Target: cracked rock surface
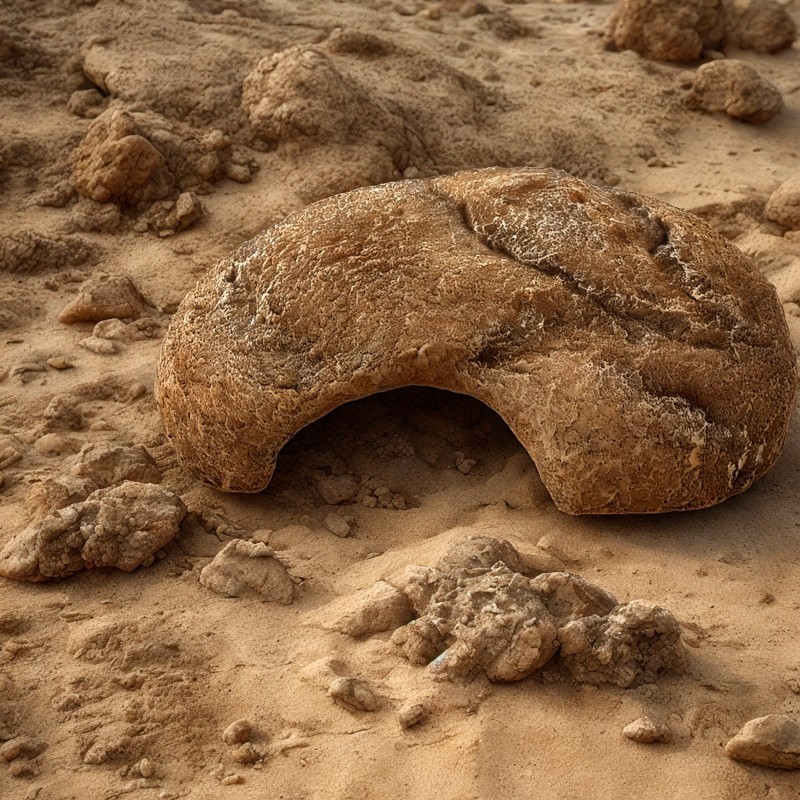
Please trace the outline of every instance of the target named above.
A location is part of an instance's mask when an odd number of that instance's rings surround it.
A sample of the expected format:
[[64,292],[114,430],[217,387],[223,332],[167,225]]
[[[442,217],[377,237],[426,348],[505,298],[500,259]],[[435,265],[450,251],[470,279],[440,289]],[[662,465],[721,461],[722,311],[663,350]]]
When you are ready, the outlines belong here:
[[423,181],[408,181],[358,190],[310,205],[249,241],[209,272],[179,306],[163,346],[156,391],[165,429],[184,467],[202,481],[225,491],[261,491],[270,481],[278,452],[299,429],[343,403],[377,392],[412,384],[430,385],[476,397],[502,415],[532,458],[557,507],[569,513],[631,513],[703,508],[745,490],[773,464],[783,446],[798,379],[787,326],[774,290],[743,254],[698,218],[652,198],[593,186],[555,170],[492,168]]

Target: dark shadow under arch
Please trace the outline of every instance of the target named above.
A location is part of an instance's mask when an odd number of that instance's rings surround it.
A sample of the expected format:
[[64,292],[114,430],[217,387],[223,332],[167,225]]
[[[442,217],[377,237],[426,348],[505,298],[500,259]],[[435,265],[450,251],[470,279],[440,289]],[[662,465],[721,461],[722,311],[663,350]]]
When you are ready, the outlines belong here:
[[[473,397],[431,387],[409,386],[371,395],[342,405],[299,431],[281,450],[271,482],[264,493],[269,496],[284,495],[288,492],[303,490],[323,476],[352,473],[359,482],[370,479],[397,484],[414,485],[413,475],[402,478],[403,470],[410,471],[417,460],[422,473],[463,468],[469,474],[486,477],[500,470],[509,456],[526,452],[506,423],[495,411]],[[464,460],[476,461],[471,468]]]

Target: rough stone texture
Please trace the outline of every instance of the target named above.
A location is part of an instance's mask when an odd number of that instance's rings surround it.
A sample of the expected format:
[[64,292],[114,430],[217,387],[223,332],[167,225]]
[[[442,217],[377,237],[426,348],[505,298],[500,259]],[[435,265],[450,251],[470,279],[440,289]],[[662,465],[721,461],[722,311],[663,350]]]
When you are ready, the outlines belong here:
[[555,170],[485,169],[426,181],[408,181],[363,189],[309,206],[253,239],[209,272],[182,303],[164,341],[156,390],[165,428],[185,468],[202,481],[225,491],[260,491],[270,480],[278,451],[299,429],[343,403],[377,392],[411,384],[430,385],[474,396],[500,413],[527,449],[558,508],[571,513],[652,512],[707,507],[747,488],[773,464],[784,442],[796,390],[797,372],[786,323],[774,289],[741,253],[701,220],[657,200],[592,186]]
[[152,112],[130,112],[113,105],[92,123],[84,140],[73,155],[72,183],[80,195],[101,203],[114,202],[120,205],[133,207],[178,197],[183,192],[189,192],[225,177],[234,165],[230,140],[220,131],[213,131],[202,137],[189,128]]
[[252,724],[246,719],[242,718],[230,723],[223,732],[222,738],[225,743],[230,746],[240,745],[250,741],[253,734]]
[[648,58],[667,61],[684,62],[697,60],[704,49],[717,49],[728,45],[770,54],[790,46],[797,36],[796,26],[786,10],[773,0],[619,0],[606,24],[605,37],[607,45],[618,50],[633,50]]
[[145,308],[145,303],[131,279],[126,276],[117,276],[99,272],[94,274],[80,286],[78,294],[62,311],[59,316],[59,321],[66,324],[72,324],[80,322],[97,322],[112,318],[126,319],[138,317]]
[[405,702],[398,711],[398,720],[402,728],[406,729],[414,726],[423,721],[428,714],[426,707],[419,703]]
[[127,480],[142,483],[160,483],[162,475],[151,455],[143,445],[123,446],[111,443],[90,443],[83,446],[75,464],[71,467],[71,472],[74,476],[91,480],[97,488],[102,488],[120,483]]
[[726,27],[725,44],[762,53],[775,53],[791,46],[797,37],[797,26],[785,8],[773,0],[722,0],[721,4]]
[[154,485],[126,481],[118,486],[96,490],[86,500],[59,510],[12,538],[0,552],[0,576],[36,582],[70,575],[84,568],[115,567],[127,571],[152,563],[155,554],[175,536],[186,509],[180,497],[167,490]]
[[370,588],[348,599],[348,608],[333,619],[325,623],[324,627],[339,631],[355,638],[395,629],[409,622],[413,616],[409,603],[404,593],[384,581],[379,581]]
[[22,230],[6,235],[0,236],[0,273],[30,274],[46,270],[55,270],[82,265],[91,259],[94,249],[82,239],[74,236],[49,236],[30,230]]
[[591,615],[603,616],[611,612],[618,604],[616,598],[607,591],[576,574],[565,572],[552,572],[539,575],[532,579],[531,586],[541,595],[548,611],[562,623]]
[[501,562],[477,575],[455,571],[442,576],[423,616],[396,630],[391,639],[413,663],[423,664],[433,661],[432,670],[451,678],[465,680],[480,672],[493,681],[513,681],[522,679],[543,665],[557,650],[557,624],[526,577],[512,571]]
[[272,549],[262,542],[255,543],[242,540],[233,540],[228,543],[202,571],[200,577],[200,583],[215,592],[230,597],[254,597],[265,601],[276,602],[287,605],[293,602],[295,591],[294,583],[282,562],[276,558]]
[[98,486],[92,480],[69,476],[59,476],[58,478],[48,479],[32,485],[26,500],[26,509],[30,517],[35,521],[42,519],[57,510],[86,499],[92,492],[97,490]]
[[335,535],[345,539],[350,533],[350,524],[342,517],[335,513],[328,513],[322,522],[325,528]]
[[358,490],[358,485],[354,478],[350,475],[341,475],[337,476],[324,476],[317,482],[316,487],[318,492],[326,504],[336,505],[349,503],[353,500]]
[[790,230],[800,230],[800,173],[787,179],[770,195],[765,208],[765,216],[769,219]]
[[328,695],[338,704],[350,710],[355,710],[371,712],[378,708],[378,702],[369,686],[365,681],[351,677],[338,677],[333,680],[328,688]]
[[642,717],[628,724],[623,730],[623,734],[628,738],[638,742],[647,744],[655,742],[669,743],[672,739],[672,734],[670,729],[667,725],[653,720],[648,717]]
[[407,569],[404,591],[417,618],[395,631],[391,640],[412,663],[429,665],[432,673],[463,682],[483,676],[492,681],[520,680],[545,664],[561,645],[562,659],[576,680],[595,684],[611,682],[622,687],[653,681],[666,669],[681,671],[687,662],[678,624],[667,610],[640,600],[620,606],[611,594],[580,576],[566,572],[542,573],[530,579],[508,565],[524,566],[525,560],[507,541],[484,537],[469,537],[452,545],[434,569],[416,566]]
[[711,61],[699,67],[695,76],[687,102],[691,108],[714,112],[724,112],[732,118],[754,123],[765,123],[782,111],[784,106],[783,98],[777,87],[762,77],[754,68],[743,62],[732,59]]
[[504,563],[511,571],[526,574],[529,570],[524,560],[512,545],[507,541],[484,536],[469,536],[453,543],[438,561],[435,568],[443,573],[449,570],[476,570],[485,571],[499,562]]
[[648,58],[667,61],[684,62],[696,60],[704,48],[716,48],[721,45],[724,35],[724,27],[719,8],[719,0],[619,0],[606,24],[605,35],[606,43],[618,50],[633,50]]
[[563,662],[576,680],[592,684],[611,683],[623,688],[644,683],[652,683],[664,670],[683,671],[686,665],[686,654],[680,639],[680,626],[671,613],[664,608],[642,600],[636,600],[618,606],[606,617],[595,615],[571,621],[559,628],[558,634]]
[[161,237],[173,235],[189,227],[201,218],[203,214],[203,206],[196,194],[192,192],[184,192],[174,201],[162,201],[153,204],[147,216],[147,222],[151,228],[158,232]]
[[792,769],[800,769],[800,723],[784,715],[770,715],[748,721],[743,727],[726,745],[725,752],[733,758],[775,768]]

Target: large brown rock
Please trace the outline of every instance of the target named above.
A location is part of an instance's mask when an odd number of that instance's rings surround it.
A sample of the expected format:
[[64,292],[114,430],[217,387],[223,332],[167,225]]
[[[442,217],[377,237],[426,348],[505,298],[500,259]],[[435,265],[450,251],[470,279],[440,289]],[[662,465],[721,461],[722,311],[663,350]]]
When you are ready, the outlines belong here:
[[341,404],[376,392],[413,384],[435,386],[477,397],[502,415],[530,454],[558,508],[571,513],[651,512],[707,507],[747,488],[773,464],[784,442],[798,375],[785,320],[774,290],[743,254],[696,217],[651,198],[593,186],[558,171],[522,168],[472,171],[427,181],[407,181],[359,190],[308,206],[248,242],[210,271],[180,305],[164,343],[156,390],[165,428],[185,468],[206,483],[227,491],[260,491],[269,482],[279,450],[296,431]]

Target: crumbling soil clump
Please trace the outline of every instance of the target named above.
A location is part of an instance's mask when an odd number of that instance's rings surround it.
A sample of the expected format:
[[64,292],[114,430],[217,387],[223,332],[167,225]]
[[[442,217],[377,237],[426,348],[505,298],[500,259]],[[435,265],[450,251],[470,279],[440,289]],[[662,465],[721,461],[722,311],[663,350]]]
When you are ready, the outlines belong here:
[[[576,681],[594,684],[608,683],[624,688],[654,682],[664,671],[682,672],[688,665],[678,622],[667,609],[642,600],[621,604],[608,592],[573,573],[542,573],[532,577],[513,570],[507,562],[519,567],[526,562],[507,541],[485,537],[470,537],[453,546],[434,569],[414,568],[404,589],[418,617],[395,631],[391,640],[412,663],[428,665],[431,673],[466,683],[478,673],[492,681],[519,681],[544,666],[557,653]],[[504,559],[488,565],[486,554],[503,554]]]

